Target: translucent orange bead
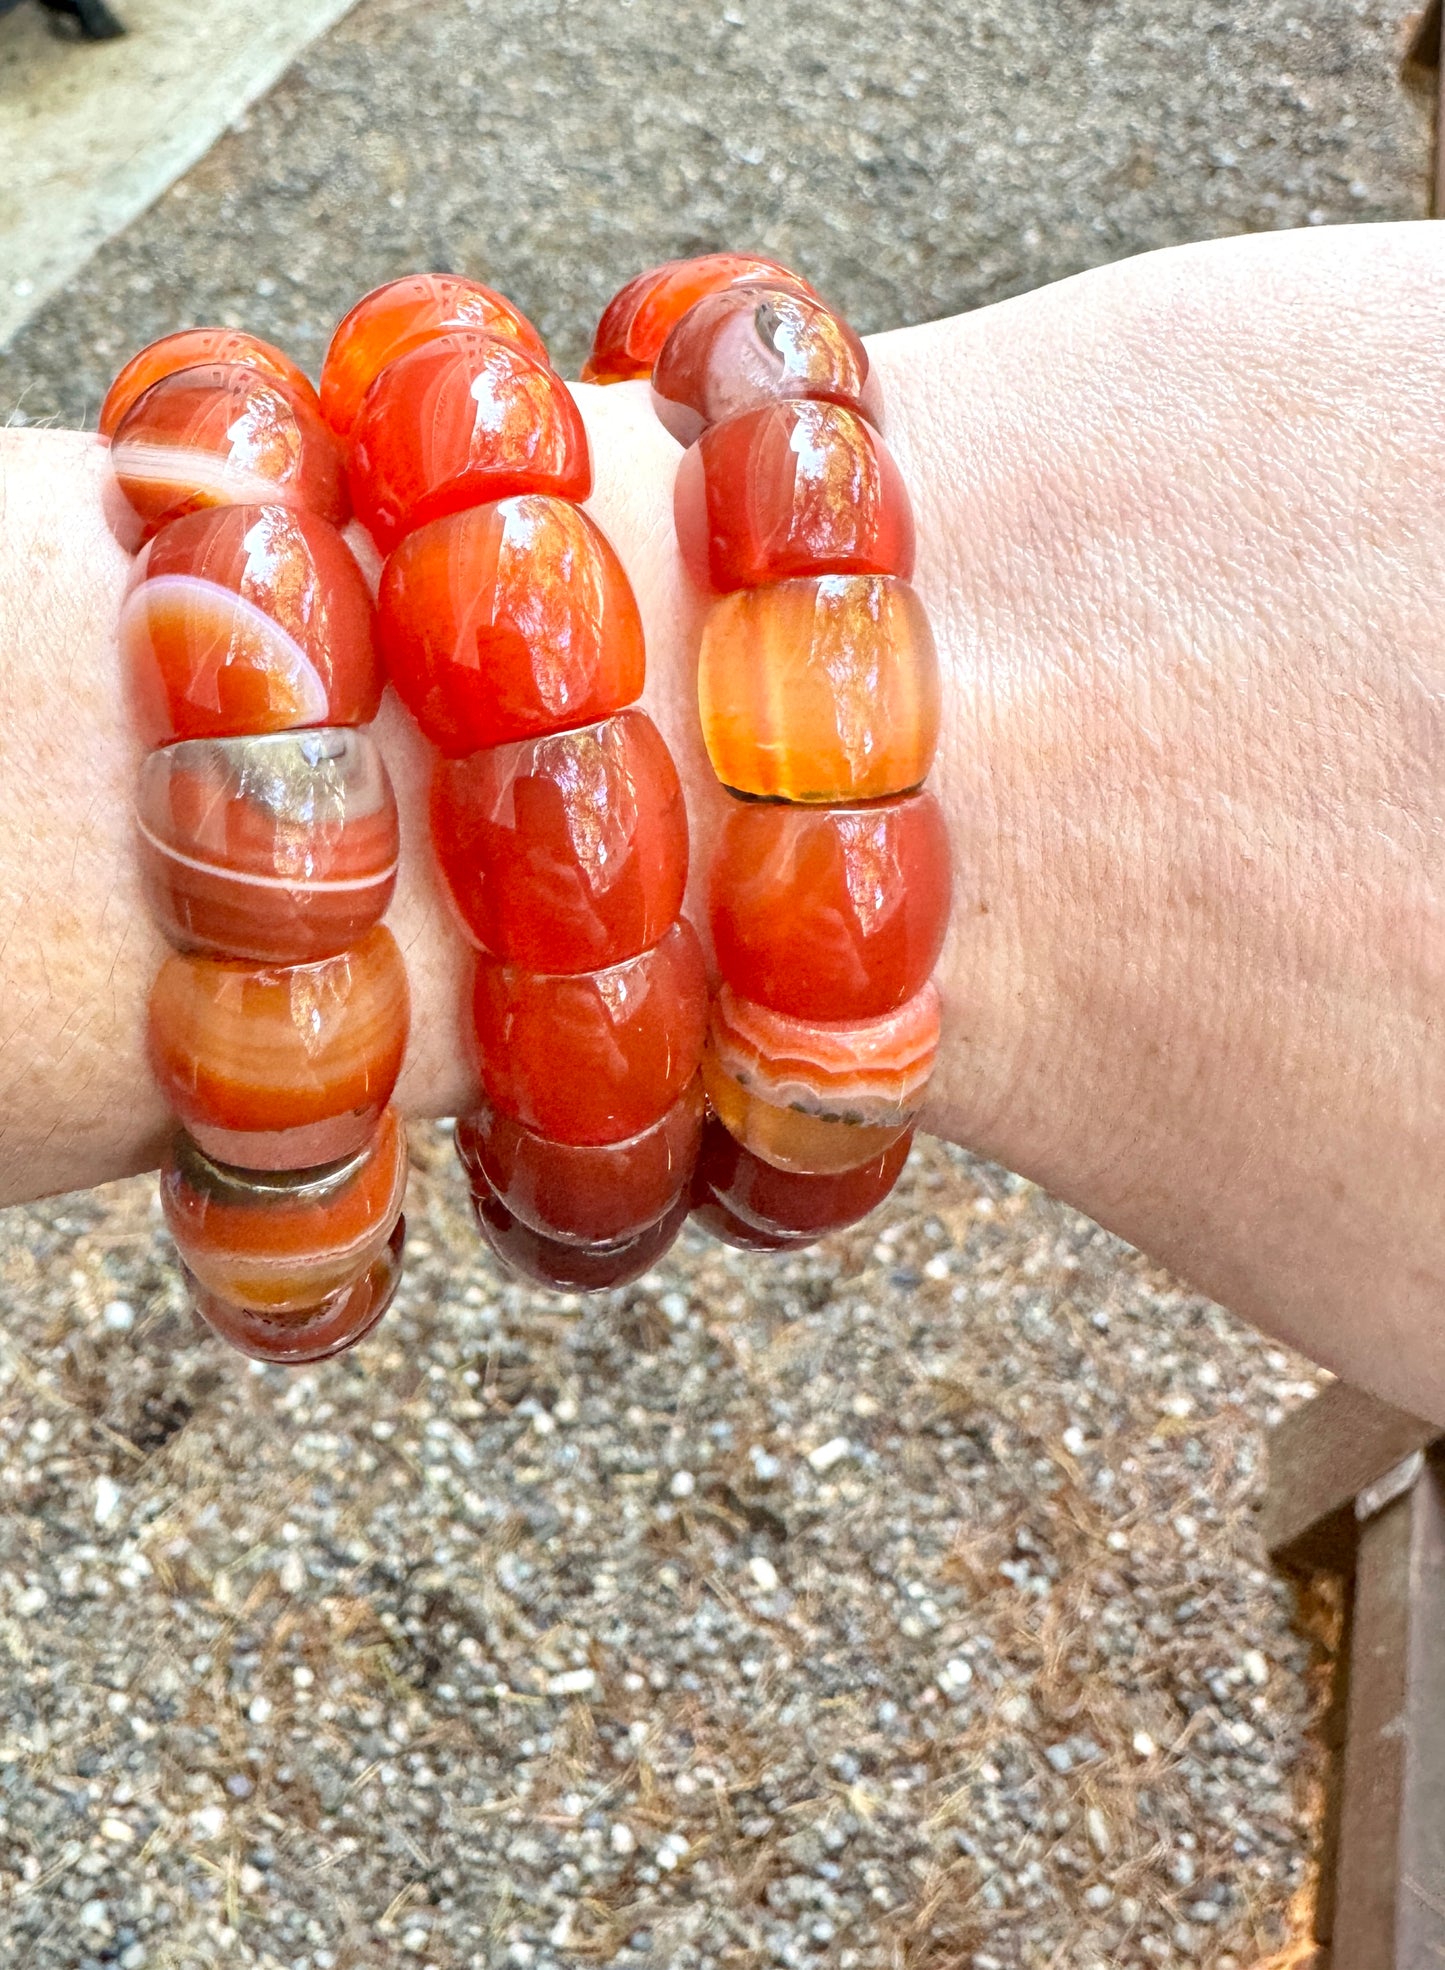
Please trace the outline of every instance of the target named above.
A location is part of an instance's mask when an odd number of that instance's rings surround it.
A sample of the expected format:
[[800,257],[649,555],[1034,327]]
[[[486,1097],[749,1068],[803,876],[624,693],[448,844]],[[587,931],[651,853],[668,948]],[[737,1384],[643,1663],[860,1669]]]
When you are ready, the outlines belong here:
[[182,1271],[197,1313],[222,1340],[249,1357],[277,1365],[298,1366],[330,1358],[356,1345],[370,1334],[389,1307],[401,1280],[406,1218],[399,1216],[386,1247],[357,1278],[329,1293],[312,1305],[281,1311],[241,1305],[212,1292],[185,1266]]
[[343,438],[349,435],[369,385],[393,361],[424,343],[458,330],[490,333],[514,342],[543,364],[548,361],[547,349],[536,329],[504,296],[474,280],[454,274],[417,274],[392,281],[368,293],[345,315],[332,336],[321,370],[320,407],[329,425]]
[[562,1143],[595,1144],[622,1141],[650,1128],[678,1098],[697,1070],[708,1021],[705,961],[694,929],[681,919],[653,949],[608,969],[572,976],[540,975],[483,955],[478,959],[473,1003],[483,1085],[492,1104],[534,1132]]
[[640,615],[625,571],[605,535],[577,506],[561,498],[529,493],[447,516],[411,533],[388,558],[379,590],[377,636],[391,679],[426,736],[450,756],[592,723],[634,701],[644,687],[645,653]]
[[722,1124],[713,1119],[708,1125],[694,1175],[694,1205],[708,1200],[721,1206],[740,1223],[774,1238],[808,1241],[854,1223],[869,1214],[891,1191],[907,1160],[912,1140],[911,1129],[871,1160],[835,1174],[802,1174],[777,1168],[746,1149]]
[[560,1144],[541,1137],[486,1103],[456,1125],[457,1151],[474,1184],[491,1190],[516,1220],[549,1238],[569,1243],[609,1244],[641,1234],[669,1210],[690,1179],[702,1134],[704,1101],[700,1079],[695,1078],[654,1126],[622,1142],[591,1146]]
[[396,801],[381,755],[367,733],[324,727],[302,732],[183,742],[151,753],[143,763],[136,805],[141,873],[149,905],[165,937],[179,948],[285,966],[333,956],[360,939],[384,915],[395,885],[399,843]]
[[725,985],[714,1000],[703,1074],[709,1098],[720,1120],[747,1149],[778,1168],[818,1173],[851,1169],[888,1150],[916,1117],[936,1055],[940,1021],[939,995],[931,983],[898,1009],[874,1021],[831,1022],[798,1020],[741,999]]
[[950,897],[950,847],[942,812],[933,796],[926,793],[897,800],[844,807],[804,807],[771,803],[732,803],[710,868],[710,917],[716,963],[723,978],[740,996],[802,1019],[867,1020],[890,1012],[922,989],[937,961],[947,929]]
[[705,623],[699,659],[698,695],[704,737],[714,770],[725,786],[740,794],[799,802],[840,803],[897,795],[915,789],[926,776],[938,742],[941,680],[929,620],[909,584],[887,576],[826,576],[733,593],[714,604]]
[[591,465],[585,427],[567,386],[551,369],[514,343],[490,335],[456,332],[418,346],[384,369],[369,388],[351,432],[350,487],[356,513],[385,555],[410,530],[448,514],[522,493],[544,493],[573,503],[585,500],[591,492]]
[[589,359],[583,367],[582,380],[603,384],[648,376],[664,342],[677,321],[704,296],[738,284],[764,280],[811,294],[808,284],[777,262],[762,256],[731,253],[718,253],[666,262],[635,277],[613,296],[600,318]]
[[153,747],[177,739],[236,736],[309,726],[369,723],[379,706],[385,676],[373,639],[373,612],[369,592],[354,558],[339,533],[322,519],[281,505],[238,504],[188,515],[169,524],[137,560],[119,623],[121,654],[133,720],[142,740]]
[[723,593],[799,577],[835,573],[912,574],[915,537],[910,505],[900,474],[880,436],[858,413],[832,403],[796,402],[764,406],[711,426],[683,455],[674,484],[675,528],[680,551],[695,582]]
[[144,391],[120,420],[111,442],[111,464],[120,490],[142,521],[144,538],[183,514],[210,507],[263,502],[302,508],[338,526],[347,520],[349,509],[341,447],[314,407],[314,392],[305,397],[288,384],[242,363],[193,366],[168,374]]
[[296,397],[319,412],[320,404],[305,372],[280,350],[243,330],[223,327],[198,327],[170,333],[147,346],[128,362],[117,375],[100,409],[99,429],[102,436],[111,437],[132,405],[152,384],[180,370],[200,365],[239,364],[285,382]]
[[509,1270],[530,1283],[549,1290],[581,1292],[599,1291],[626,1285],[648,1271],[672,1246],[688,1215],[689,1201],[685,1189],[662,1218],[634,1237],[612,1244],[575,1244],[549,1238],[515,1218],[492,1192],[481,1188],[473,1191],[472,1203],[478,1226],[489,1247]]
[[183,1261],[204,1289],[228,1304],[278,1315],[312,1313],[322,1302],[355,1286],[387,1249],[401,1211],[407,1170],[406,1133],[394,1109],[387,1109],[363,1145],[347,1157],[313,1168],[284,1171],[247,1170],[217,1162],[184,1132],[178,1132],[162,1165],[160,1189],[165,1218]]
[[866,351],[853,330],[818,299],[786,286],[748,285],[709,295],[681,317],[664,342],[652,371],[653,402],[659,418],[680,442],[689,446],[706,427],[761,405],[789,399],[825,400],[848,406],[876,423],[881,419],[881,392],[870,372]]
[[169,1103],[204,1150],[227,1163],[250,1169],[297,1169],[352,1153],[370,1135],[399,1075],[407,1039],[409,1002],[405,964],[390,932],[378,925],[352,948],[330,959],[286,968],[268,968],[199,956],[171,955],[157,976],[149,1004],[149,1049],[155,1075]]
[[634,707],[594,726],[440,762],[433,782],[432,827],[439,863],[467,929],[489,951],[536,971],[571,973],[608,967],[657,944],[681,909],[688,868],[687,820],[681,786],[667,746],[647,715]]

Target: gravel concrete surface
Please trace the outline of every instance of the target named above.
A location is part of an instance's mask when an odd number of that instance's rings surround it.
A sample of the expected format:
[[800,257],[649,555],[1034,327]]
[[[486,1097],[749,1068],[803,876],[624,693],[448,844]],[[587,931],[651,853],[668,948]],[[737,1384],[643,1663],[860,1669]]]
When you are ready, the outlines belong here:
[[[1265,1425],[1314,1386],[1314,1374],[1030,1186],[935,1144],[918,1149],[897,1195],[868,1225],[790,1259],[754,1262],[687,1235],[655,1275],[586,1306],[526,1294],[478,1255],[444,1130],[417,1130],[409,1273],[394,1314],[355,1357],[296,1375],[247,1367],[195,1330],[146,1181],[0,1215],[0,1952],[28,1970],[238,1966],[828,1966],[841,1970],[1082,1970],[1155,1965],[1295,1965],[1307,1894],[1326,1605],[1295,1609],[1264,1567],[1252,1526]],[[657,256],[736,241],[792,258],[865,328],[976,305],[1131,251],[1229,230],[1423,214],[1428,146],[1423,102],[1397,81],[1402,18],[1368,1],[1241,7],[1029,0],[973,5],[694,5],[366,0],[245,121],[0,354],[0,406],[22,419],[91,420],[110,371],[141,340],[192,319],[243,320],[316,367],[332,320],[364,286],[416,265],[465,267],[509,290],[572,366],[611,287]]]

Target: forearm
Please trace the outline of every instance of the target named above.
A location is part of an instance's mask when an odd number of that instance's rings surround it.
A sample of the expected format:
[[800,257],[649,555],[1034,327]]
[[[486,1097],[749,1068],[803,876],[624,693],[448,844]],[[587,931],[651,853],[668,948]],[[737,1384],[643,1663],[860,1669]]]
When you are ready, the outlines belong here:
[[[935,784],[948,813],[956,857],[954,923],[941,972],[947,1018],[931,1125],[1039,1179],[1234,1305],[1358,1377],[1445,1415],[1445,1349],[1431,1331],[1445,1278],[1445,1216],[1438,1201],[1445,1080],[1436,1016],[1445,871],[1436,571],[1445,561],[1443,249],[1431,227],[1277,236],[1149,257],[962,319],[877,339],[893,446],[913,490],[921,532],[917,582],[938,629],[948,706]],[[143,1063],[144,999],[161,951],[136,887],[128,826],[135,765],[112,644],[125,563],[104,526],[99,448],[67,434],[5,435],[0,660],[8,707],[0,757],[0,1192],[12,1199],[97,1181],[153,1161],[165,1119]],[[670,482],[677,449],[655,424],[643,388],[582,391],[598,467],[595,511],[634,576],[649,635],[651,702],[684,771],[694,825],[693,917],[720,801],[700,746],[691,683],[697,608],[671,548]],[[412,1047],[399,1098],[417,1115],[454,1111],[471,1084],[460,1036],[464,953],[429,873],[422,747],[390,704],[379,727],[403,806],[404,866],[391,921],[407,954],[415,997]]]

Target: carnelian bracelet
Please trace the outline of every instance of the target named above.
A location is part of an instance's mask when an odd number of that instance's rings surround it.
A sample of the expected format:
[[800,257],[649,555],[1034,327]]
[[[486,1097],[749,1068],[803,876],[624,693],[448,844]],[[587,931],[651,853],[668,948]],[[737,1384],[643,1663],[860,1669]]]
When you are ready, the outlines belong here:
[[[146,758],[137,809],[145,891],[173,952],[151,994],[153,1068],[182,1124],[162,1171],[163,1202],[199,1311],[226,1339],[267,1360],[317,1360],[369,1332],[389,1302],[400,1270],[405,1133],[387,1105],[407,1039],[406,973],[382,918],[395,882],[398,817],[383,763],[366,733],[386,673],[437,753],[430,802],[434,847],[461,926],[476,950],[470,1028],[481,1098],[456,1129],[480,1231],[503,1263],[532,1282],[577,1291],[626,1284],[658,1260],[688,1216],[745,1250],[787,1249],[861,1217],[887,1194],[902,1167],[938,1040],[938,996],[930,980],[948,922],[949,848],[937,802],[920,790],[938,737],[939,679],[928,623],[910,585],[914,533],[907,495],[878,430],[882,406],[861,343],[804,281],[767,259],[718,254],[641,275],[604,312],[585,379],[650,378],[659,415],[685,446],[674,490],[678,545],[694,580],[715,593],[699,650],[699,713],[710,759],[732,802],[707,887],[718,991],[682,905],[689,860],[683,792],[665,741],[638,704],[646,671],[641,616],[619,557],[582,506],[592,487],[586,429],[535,328],[502,296],[461,276],[410,276],[364,297],[336,329],[316,392],[284,355],[239,330],[186,330],[147,348],[116,378],[101,417],[142,551],[121,617],[121,659]],[[352,511],[385,557],[375,606],[339,527]]]
[[376,714],[383,685],[366,582],[338,529],[348,515],[341,451],[307,379],[274,348],[233,330],[190,330],[155,343],[120,372],[101,410],[128,544],[142,545],[119,621],[120,655],[134,723],[146,747],[136,808],[142,881],[159,927],[173,947],[151,991],[147,1039],[154,1073],[180,1123],[162,1166],[162,1202],[198,1311],[223,1338],[259,1359],[315,1361],[350,1345],[379,1320],[397,1286],[404,1238],[405,1130],[388,1102],[405,1052],[410,1007],[404,961],[381,919],[395,886],[398,814],[383,760],[362,726]]
[[797,275],[769,260],[722,254],[664,265],[628,283],[604,311],[584,377],[604,383],[649,376],[657,414],[684,446],[673,493],[678,547],[695,583],[718,596],[707,612],[698,659],[698,710],[707,751],[732,804],[709,875],[709,918],[718,977],[703,1070],[711,1111],[694,1185],[695,1215],[716,1237],[749,1250],[786,1249],[860,1217],[888,1193],[902,1168],[939,1041],[939,997],[931,978],[948,926],[951,856],[942,812],[922,786],[936,749],[940,719],[939,671],[928,620],[911,585],[915,532],[907,492],[880,434],[881,396],[861,342]]

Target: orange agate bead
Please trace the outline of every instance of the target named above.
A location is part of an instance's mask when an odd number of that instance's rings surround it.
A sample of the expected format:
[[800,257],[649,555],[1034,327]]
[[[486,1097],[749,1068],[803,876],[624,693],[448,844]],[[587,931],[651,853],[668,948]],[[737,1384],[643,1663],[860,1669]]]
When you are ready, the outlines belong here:
[[473,1005],[483,1085],[492,1104],[536,1133],[561,1143],[596,1144],[623,1141],[653,1126],[680,1095],[698,1068],[707,1026],[707,981],[702,951],[692,925],[681,919],[651,951],[604,970],[573,976],[541,975],[484,955],[478,960]]
[[612,298],[599,321],[590,357],[582,370],[582,380],[602,384],[648,376],[662,346],[673,327],[704,296],[740,284],[763,280],[811,295],[813,291],[806,282],[776,261],[757,255],[718,253],[664,263],[635,277]]
[[388,1247],[401,1210],[407,1170],[406,1133],[394,1108],[385,1110],[362,1146],[346,1157],[318,1167],[280,1171],[242,1169],[217,1162],[184,1132],[177,1132],[162,1166],[160,1189],[165,1217],[182,1259],[203,1288],[231,1306],[259,1310],[272,1316],[311,1315],[321,1303],[356,1286]]
[[341,437],[348,437],[370,384],[391,362],[426,342],[459,330],[493,334],[515,343],[540,362],[548,362],[547,348],[535,328],[504,296],[474,280],[454,274],[419,274],[392,281],[368,293],[345,315],[332,336],[321,370],[320,407],[331,428]]
[[864,806],[826,807],[732,803],[710,871],[710,919],[717,966],[724,980],[741,997],[803,1019],[860,1020],[886,1015],[923,988],[937,961],[947,929],[950,897],[950,850],[946,824],[936,799],[928,793]]
[[795,402],[765,405],[709,427],[682,457],[674,485],[675,528],[680,552],[695,582],[722,592],[816,574],[912,574],[915,536],[910,504],[899,472],[878,433],[856,412],[834,403]]
[[238,364],[283,381],[297,398],[319,412],[320,404],[305,372],[280,350],[245,331],[224,327],[197,327],[168,334],[144,348],[120,370],[107,393],[99,415],[99,434],[111,438],[128,411],[146,389],[166,376],[197,365]]
[[744,1000],[724,985],[714,1002],[703,1072],[708,1096],[720,1120],[747,1149],[778,1168],[817,1173],[848,1170],[884,1152],[903,1134],[918,1112],[937,1051],[940,1019],[938,992],[931,982],[901,1007],[877,1020],[839,1022],[796,1019]]
[[384,914],[394,889],[399,847],[397,806],[382,757],[367,733],[344,729],[325,729],[184,742],[150,753],[142,768],[136,808],[142,878],[152,912],[168,940],[180,948],[270,964],[296,964],[333,956],[361,938]]
[[716,1119],[707,1126],[694,1177],[694,1207],[710,1202],[720,1206],[742,1225],[787,1241],[809,1241],[866,1217],[891,1191],[908,1158],[913,1132],[908,1130],[882,1153],[850,1169],[831,1174],[804,1174],[780,1169],[749,1151]]
[[491,1191],[481,1187],[472,1192],[472,1204],[480,1232],[497,1258],[518,1277],[544,1289],[579,1292],[599,1291],[626,1285],[648,1271],[672,1246],[688,1215],[689,1199],[685,1189],[661,1219],[632,1238],[609,1244],[577,1244],[551,1239],[515,1218]]
[[194,738],[236,736],[327,724],[367,723],[378,709],[385,677],[373,641],[373,610],[365,581],[345,541],[326,521],[283,505],[236,504],[190,514],[167,525],[136,562],[118,630],[135,728],[147,746]]
[[528,493],[449,515],[410,533],[388,558],[379,590],[377,635],[391,679],[426,736],[450,757],[591,723],[633,702],[641,694],[645,672],[643,630],[632,588],[611,544],[586,514],[563,498]]
[[277,1365],[298,1366],[328,1359],[356,1345],[374,1329],[391,1304],[402,1275],[402,1256],[406,1229],[404,1216],[399,1215],[387,1245],[359,1277],[327,1294],[310,1306],[279,1311],[242,1305],[213,1293],[183,1264],[183,1272],[194,1309],[218,1337],[249,1357]]
[[665,1214],[689,1181],[702,1135],[704,1103],[701,1081],[696,1077],[654,1126],[624,1141],[600,1145],[564,1145],[538,1135],[487,1103],[457,1125],[455,1145],[474,1185],[491,1190],[515,1219],[547,1237],[567,1243],[608,1244],[639,1235]]
[[314,407],[314,393],[304,396],[289,384],[243,363],[216,363],[185,368],[165,376],[145,390],[120,420],[111,442],[111,462],[120,491],[142,519],[144,538],[181,515],[211,507],[264,502],[305,509],[338,526],[347,520],[349,509],[341,447]]
[[521,493],[545,493],[566,501],[584,501],[591,492],[591,462],[584,425],[568,387],[547,365],[515,344],[490,335],[456,331],[415,348],[385,368],[370,387],[351,431],[350,483],[355,512],[385,554],[408,532],[444,515]]
[[926,776],[936,748],[940,722],[940,685],[936,652],[927,618],[911,586],[892,576],[832,576],[792,581],[729,595],[714,604],[704,628],[699,661],[699,707],[705,743],[715,772],[726,787],[744,795],[811,803],[841,803],[896,795],[916,788]]
[[678,775],[666,745],[648,715],[634,708],[581,730],[494,748],[439,764],[433,783],[432,831],[441,867],[468,932],[494,954],[539,972],[574,973],[615,965],[659,942],[681,909],[688,868],[687,819]]
[[652,371],[653,402],[659,418],[679,442],[689,446],[704,428],[758,406],[786,399],[829,401],[849,407],[877,423],[881,415],[881,394],[863,346],[854,331],[819,300],[788,286],[748,285],[709,295],[681,317],[664,342]]
[[693,1221],[714,1240],[746,1252],[771,1254],[803,1248],[815,1242],[813,1234],[769,1231],[752,1225],[738,1216],[704,1187],[694,1195],[691,1213]]
[[370,1134],[398,1078],[407,1040],[410,1007],[405,965],[391,933],[379,924],[348,951],[314,963],[272,969],[201,956],[171,955],[157,976],[149,1004],[149,1047],[154,1073],[170,1104],[205,1152],[227,1163],[248,1169],[297,1169],[351,1154]]

